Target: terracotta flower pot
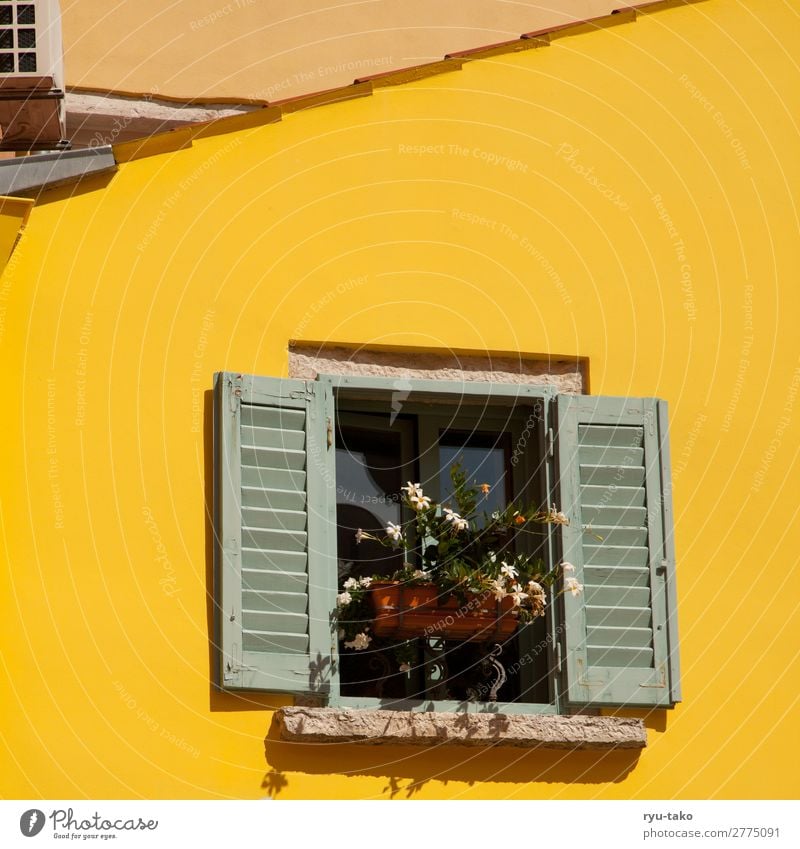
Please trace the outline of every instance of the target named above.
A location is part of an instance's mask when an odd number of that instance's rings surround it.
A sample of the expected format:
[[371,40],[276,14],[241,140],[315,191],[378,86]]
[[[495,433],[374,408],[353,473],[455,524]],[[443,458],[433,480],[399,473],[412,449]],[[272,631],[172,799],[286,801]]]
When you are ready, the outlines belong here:
[[469,594],[463,603],[454,596],[441,597],[435,584],[406,586],[396,582],[373,582],[370,589],[374,612],[373,631],[376,636],[403,639],[422,637],[435,637],[468,641],[485,641],[506,638],[512,635],[517,628],[518,620],[513,614],[513,601],[510,596],[498,601],[489,593],[479,595]]

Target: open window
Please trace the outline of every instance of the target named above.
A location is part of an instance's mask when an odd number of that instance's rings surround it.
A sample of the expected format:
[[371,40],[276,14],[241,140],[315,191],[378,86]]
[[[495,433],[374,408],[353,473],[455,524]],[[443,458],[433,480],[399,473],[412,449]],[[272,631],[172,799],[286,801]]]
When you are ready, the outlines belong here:
[[[216,597],[219,611],[220,687],[310,694],[349,707],[555,712],[579,706],[620,705],[669,706],[679,699],[674,575],[665,404],[654,399],[626,399],[557,395],[550,387],[420,381],[321,376],[315,381],[251,377],[220,372],[215,385]],[[570,560],[585,591],[580,597],[561,593],[545,615],[520,628],[499,647],[506,679],[492,692],[492,645],[429,637],[419,639],[411,671],[400,672],[390,658],[391,645],[377,643],[364,653],[343,651],[333,617],[337,592],[345,578],[393,574],[402,563],[402,554],[366,541],[356,545],[355,530],[376,530],[404,520],[400,487],[416,480],[438,501],[448,499],[449,469],[458,460],[475,481],[490,484],[487,498],[558,506],[571,518],[568,526],[541,525],[541,536],[529,542],[548,564]]]

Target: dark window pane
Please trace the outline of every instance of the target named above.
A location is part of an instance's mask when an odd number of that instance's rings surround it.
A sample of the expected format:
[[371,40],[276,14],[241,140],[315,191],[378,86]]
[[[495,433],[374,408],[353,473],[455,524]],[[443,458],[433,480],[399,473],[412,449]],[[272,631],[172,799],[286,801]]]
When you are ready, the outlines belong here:
[[18,46],[20,48],[32,48],[36,46],[36,29],[20,29],[17,34]]
[[338,554],[340,561],[352,564],[347,574],[359,577],[377,574],[388,574],[402,567],[402,552],[386,548],[375,542],[364,541],[357,545],[354,537],[358,528],[383,537],[383,530],[389,522],[401,524],[400,488],[403,484],[401,472],[401,444],[399,434],[355,427],[341,427],[337,435],[336,462],[337,517],[338,533]]
[[19,72],[35,72],[37,69],[36,53],[25,53],[19,55]]
[[34,24],[35,22],[35,6],[32,4],[21,4],[17,6],[17,23],[25,25]]
[[14,70],[14,59],[13,54],[0,54],[0,73],[12,73]]
[[[474,486],[488,484],[490,488],[488,494],[480,494],[477,509],[478,515],[504,509],[511,499],[510,483],[507,471],[510,460],[510,434],[459,433],[451,431],[441,436],[439,445],[441,498],[443,504],[452,501],[452,484],[449,473],[456,462],[461,464],[467,476],[467,481]],[[455,503],[450,505],[455,509]]]
[[9,29],[0,30],[0,49],[6,50],[13,49],[13,31]]
[[12,15],[12,10],[10,6],[5,6],[0,6],[0,25],[8,25],[13,22]]

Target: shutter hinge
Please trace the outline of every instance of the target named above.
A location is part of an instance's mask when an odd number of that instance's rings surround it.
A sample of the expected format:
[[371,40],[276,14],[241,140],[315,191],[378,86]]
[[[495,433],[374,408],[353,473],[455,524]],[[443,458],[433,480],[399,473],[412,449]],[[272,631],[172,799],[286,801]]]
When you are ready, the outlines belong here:
[[241,383],[241,374],[234,379],[229,381],[229,403],[231,413],[236,413],[240,408],[242,392]]
[[655,571],[657,575],[665,575],[667,571],[668,565],[668,561],[665,559],[661,559],[660,564],[656,567]]
[[551,426],[547,431],[546,441],[548,446],[546,448],[547,452],[547,456],[552,457],[554,456],[554,436],[553,429]]

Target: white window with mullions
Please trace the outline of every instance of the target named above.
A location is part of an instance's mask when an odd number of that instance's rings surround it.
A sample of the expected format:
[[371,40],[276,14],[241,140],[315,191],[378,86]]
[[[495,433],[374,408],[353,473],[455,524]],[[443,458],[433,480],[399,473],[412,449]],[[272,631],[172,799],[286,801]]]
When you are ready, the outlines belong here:
[[[331,705],[368,708],[546,713],[612,705],[670,707],[680,700],[666,403],[655,399],[563,395],[546,386],[418,380],[404,381],[402,393],[391,379],[320,375],[316,380],[281,379],[222,372],[215,378],[215,588],[220,687],[312,695]],[[347,577],[390,576],[402,563],[402,552],[355,540],[356,531],[409,523],[399,488],[416,481],[436,500],[448,502],[448,470],[459,461],[472,481],[485,484],[498,507],[513,500],[564,510],[570,525],[539,525],[540,535],[523,542],[550,567],[568,559],[584,593],[552,592],[546,615],[518,628],[501,646],[506,681],[488,694],[490,645],[424,636],[417,641],[415,662],[402,675],[393,667],[388,647],[377,642],[362,653],[342,649],[335,618],[337,593]],[[424,541],[410,539],[409,558]]]

